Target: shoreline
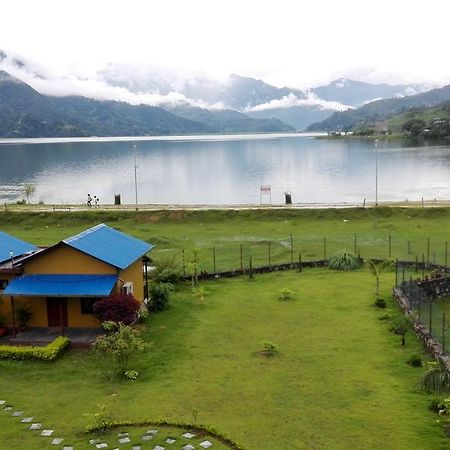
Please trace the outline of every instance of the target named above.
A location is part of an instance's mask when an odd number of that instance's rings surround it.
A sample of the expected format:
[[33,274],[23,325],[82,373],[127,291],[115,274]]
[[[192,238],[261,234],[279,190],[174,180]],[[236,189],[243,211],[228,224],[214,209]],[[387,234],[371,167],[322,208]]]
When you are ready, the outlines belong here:
[[173,211],[222,210],[287,210],[292,209],[296,210],[300,209],[304,210],[331,209],[367,209],[386,208],[450,208],[450,199],[437,199],[425,200],[411,201],[406,200],[400,201],[392,201],[378,202],[377,206],[374,202],[344,202],[336,203],[330,202],[318,203],[268,204],[138,204],[137,209],[135,204],[123,204],[119,205],[111,204],[103,204],[96,207],[89,207],[84,204],[38,204],[20,205],[13,203],[4,203],[1,208],[2,212],[90,212],[121,211],[125,212],[148,211],[160,211],[169,210]]

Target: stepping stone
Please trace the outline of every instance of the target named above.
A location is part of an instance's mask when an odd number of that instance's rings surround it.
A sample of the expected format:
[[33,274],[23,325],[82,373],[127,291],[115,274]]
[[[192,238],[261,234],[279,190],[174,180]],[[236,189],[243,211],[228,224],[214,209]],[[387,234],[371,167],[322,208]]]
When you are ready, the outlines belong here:
[[24,417],[26,418],[22,418],[21,421],[23,423],[30,423],[34,420],[33,419],[32,417]]
[[119,443],[123,444],[126,443],[131,442],[130,438],[128,437],[124,437],[119,439]]
[[93,445],[99,442],[101,442],[97,439],[90,439],[89,442],[89,444]]
[[6,406],[4,409],[4,411],[12,411],[13,408],[10,406]]
[[7,402],[5,400],[0,400],[0,405],[3,405]]
[[183,445],[182,450],[192,450],[196,448],[190,444],[184,446]]
[[73,450],[73,447],[69,446],[65,446],[64,445],[63,450]]
[[146,434],[154,435],[158,433],[158,430],[154,429],[149,429],[151,430],[147,430]]
[[206,449],[212,447],[213,445],[210,441],[206,440],[202,442],[199,445],[204,448]]
[[132,446],[132,450],[141,450],[141,446],[139,445],[135,445],[137,446]]
[[96,444],[96,448],[107,448],[108,446],[108,444],[106,443],[98,443],[100,444]]
[[52,434],[54,430],[43,430],[41,434],[41,436],[47,437],[52,435],[50,434]]
[[153,435],[145,435],[140,438],[144,441],[148,441],[152,439],[153,439]]
[[56,445],[62,444],[60,443],[64,440],[61,438],[54,438],[51,442],[51,444]]
[[22,411],[17,411],[13,413],[12,416],[14,417],[18,417],[22,416],[24,412]]
[[122,433],[118,433],[118,437],[121,438],[130,436],[129,435],[129,433],[127,432],[120,432]]
[[170,437],[168,437],[165,442],[169,444],[174,444],[176,441],[177,440]]
[[38,430],[42,428],[42,424],[40,423],[34,423],[28,428],[31,430]]
[[157,445],[152,449],[155,450],[166,450],[164,449],[166,448],[161,446]]
[[187,432],[182,435],[182,436],[186,438],[190,439],[196,436],[194,435],[196,434],[189,433],[191,432]]

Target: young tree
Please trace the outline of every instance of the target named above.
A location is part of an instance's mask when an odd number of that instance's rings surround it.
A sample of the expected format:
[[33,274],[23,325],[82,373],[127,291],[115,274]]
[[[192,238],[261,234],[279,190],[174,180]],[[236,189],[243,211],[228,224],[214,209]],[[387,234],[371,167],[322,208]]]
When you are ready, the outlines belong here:
[[368,268],[370,272],[376,279],[376,296],[378,299],[379,295],[380,282],[381,274],[384,272],[392,270],[392,262],[385,260],[379,262],[371,260],[366,260],[365,263]]
[[111,322],[106,322],[104,326],[105,329],[114,330],[105,335],[98,337],[92,345],[92,349],[101,354],[109,356],[117,363],[121,373],[124,374],[128,371],[130,359],[137,353],[143,351],[147,346],[143,340],[139,336],[137,331],[131,327],[121,323]]
[[34,196],[36,192],[36,186],[30,183],[26,183],[23,187],[23,192],[26,198],[28,204],[30,201]]

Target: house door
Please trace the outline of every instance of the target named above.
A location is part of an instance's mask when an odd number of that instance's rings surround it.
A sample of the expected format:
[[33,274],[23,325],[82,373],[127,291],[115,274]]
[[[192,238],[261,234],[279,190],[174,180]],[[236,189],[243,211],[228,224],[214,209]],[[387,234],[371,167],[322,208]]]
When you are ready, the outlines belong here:
[[47,307],[48,327],[61,327],[61,314],[63,321],[63,326],[66,327],[68,326],[67,305],[67,298],[47,298]]

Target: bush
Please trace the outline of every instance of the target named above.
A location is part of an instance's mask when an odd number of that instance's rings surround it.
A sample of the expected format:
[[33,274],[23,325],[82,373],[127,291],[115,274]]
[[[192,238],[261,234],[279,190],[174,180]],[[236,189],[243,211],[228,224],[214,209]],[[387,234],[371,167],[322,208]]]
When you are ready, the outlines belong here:
[[160,283],[169,283],[174,284],[180,281],[181,277],[179,270],[170,267],[166,267],[162,269],[157,269],[154,276],[154,280]]
[[133,296],[120,293],[121,294],[114,294],[104,299],[95,302],[93,307],[94,313],[101,322],[110,321],[129,325],[137,321],[140,304]]
[[42,347],[28,346],[0,346],[0,359],[29,360],[38,360],[51,361],[58,357],[69,345],[70,341],[67,337],[59,336],[52,342],[46,346]]
[[278,297],[279,299],[285,301],[294,299],[293,298],[293,294],[294,294],[292,290],[288,288],[283,288],[279,291],[279,295]]
[[173,285],[170,283],[151,283],[149,293],[150,294],[149,309],[153,312],[165,310],[168,306],[170,294],[173,290]]
[[374,303],[375,306],[381,309],[385,309],[386,307],[386,301],[382,298],[377,298],[375,302]]
[[421,356],[417,355],[413,355],[408,359],[407,363],[413,367],[420,367],[424,364],[423,363]]
[[347,252],[342,252],[331,256],[328,262],[328,268],[330,269],[344,271],[351,271],[360,268],[361,262],[359,258],[351,253]]
[[265,356],[274,356],[278,354],[278,346],[275,344],[267,340],[262,342],[263,346],[263,350],[260,352]]
[[438,414],[441,415],[445,414],[445,415],[449,413],[450,400],[449,398],[445,399],[433,398],[430,403],[428,407],[429,410]]

